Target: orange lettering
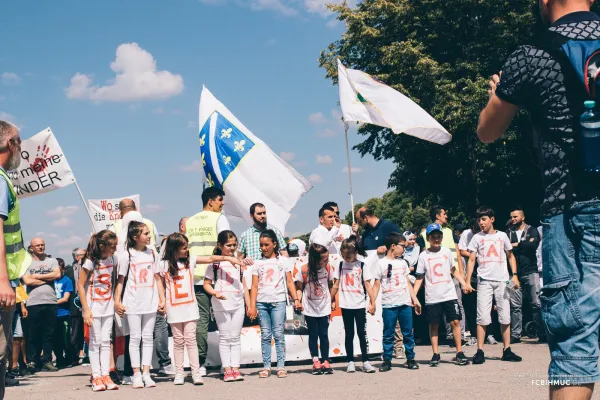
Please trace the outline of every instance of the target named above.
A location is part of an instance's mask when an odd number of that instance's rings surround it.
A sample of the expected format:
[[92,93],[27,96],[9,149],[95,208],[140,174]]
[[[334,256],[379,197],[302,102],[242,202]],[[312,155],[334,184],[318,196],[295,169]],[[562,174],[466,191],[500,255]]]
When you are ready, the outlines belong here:
[[275,271],[274,269],[267,269],[266,272],[265,281],[270,282],[272,282]]
[[188,293],[186,292],[180,292],[179,289],[183,289],[183,284],[181,281],[184,279],[181,277],[177,277],[173,279],[173,289],[175,294],[175,298],[178,299],[183,299],[188,297]]
[[96,288],[95,289],[95,293],[100,296],[104,296],[110,292],[111,288],[111,275],[109,274],[102,274],[97,277],[97,280],[99,284],[106,285],[106,289]]
[[499,256],[495,247],[494,244],[491,244],[491,245],[486,256],[486,257],[490,257],[492,254],[492,252],[495,257],[499,257]]
[[439,277],[443,276],[443,273],[439,273],[437,272],[437,268],[442,267],[443,264],[439,263],[441,264],[435,264],[433,267],[433,271],[435,276],[441,276]]
[[147,269],[142,269],[139,276],[140,278],[140,282],[138,283],[147,283],[147,279],[148,271]]
[[354,277],[355,276],[351,273],[345,275],[345,285],[348,286],[354,286],[355,282]]

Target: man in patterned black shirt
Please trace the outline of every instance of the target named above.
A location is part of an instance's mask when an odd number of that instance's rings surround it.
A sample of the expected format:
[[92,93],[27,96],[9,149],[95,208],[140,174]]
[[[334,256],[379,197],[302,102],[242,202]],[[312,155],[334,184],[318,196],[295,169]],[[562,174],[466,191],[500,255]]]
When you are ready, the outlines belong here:
[[552,359],[549,367],[550,395],[552,399],[591,399],[595,381],[600,380],[598,365],[598,333],[600,325],[600,182],[581,177],[577,162],[578,119],[583,110],[583,101],[587,99],[584,87],[574,79],[570,64],[559,62],[558,42],[572,40],[588,40],[600,38],[600,17],[590,11],[592,0],[539,0],[541,18],[550,25],[542,47],[520,46],[509,58],[499,75],[494,75],[490,83],[490,101],[481,113],[477,133],[481,141],[488,143],[501,137],[520,108],[527,110],[531,117],[534,133],[534,141],[538,146],[544,189],[544,198],[541,209],[543,218],[543,239],[542,251],[544,283],[540,296]]

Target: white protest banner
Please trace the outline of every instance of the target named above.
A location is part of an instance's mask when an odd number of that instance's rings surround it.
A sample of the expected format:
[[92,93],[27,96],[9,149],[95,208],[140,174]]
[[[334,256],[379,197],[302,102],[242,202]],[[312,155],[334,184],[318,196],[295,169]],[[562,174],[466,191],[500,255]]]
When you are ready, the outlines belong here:
[[139,193],[135,195],[127,196],[120,198],[110,199],[88,200],[89,212],[94,225],[94,228],[96,232],[107,229],[117,221],[121,219],[119,207],[119,202],[126,198],[133,200],[136,205],[137,210],[140,210],[140,198]]
[[15,170],[8,172],[15,189],[18,198],[24,198],[44,193],[70,185],[76,182],[74,175],[50,127],[21,142],[21,161],[19,167]]

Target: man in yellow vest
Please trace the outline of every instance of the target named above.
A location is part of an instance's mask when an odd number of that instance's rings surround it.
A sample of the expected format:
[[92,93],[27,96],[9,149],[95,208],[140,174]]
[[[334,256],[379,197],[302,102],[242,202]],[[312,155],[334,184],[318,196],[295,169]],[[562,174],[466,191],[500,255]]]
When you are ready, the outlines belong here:
[[31,257],[27,252],[23,244],[23,238],[20,223],[20,210],[16,192],[6,171],[17,169],[21,160],[21,140],[18,128],[9,122],[0,120],[0,176],[4,179],[0,179],[0,234],[2,238],[0,242],[0,400],[4,398],[8,348],[12,348],[12,321],[15,304],[15,289],[18,285],[18,280],[31,263]]
[[[460,252],[458,245],[455,241],[453,232],[447,225],[448,218],[446,210],[440,206],[436,205],[431,208],[430,212],[430,216],[432,223],[436,223],[442,226],[443,237],[442,246],[447,248],[450,250],[453,257],[453,264],[459,274],[466,278],[465,271],[466,271],[463,265],[463,259],[459,256]],[[462,291],[459,283],[454,277],[453,279],[458,299],[459,306],[462,317],[460,323],[462,335],[462,339],[464,340],[465,328],[465,315],[462,303]],[[453,340],[451,325],[446,322],[446,338],[449,342]],[[425,230],[421,234],[425,241],[426,248],[431,247],[426,238]]]
[[[126,214],[132,211],[137,211],[137,207],[135,203],[132,199],[126,198],[119,202],[119,210],[121,214],[121,220],[116,221],[109,229],[117,234],[118,237],[121,233],[122,226],[122,220]],[[143,223],[147,225],[150,231],[150,245],[156,248],[159,238],[159,234],[155,224],[150,220],[146,218],[143,218]]]
[[[186,235],[189,241],[189,249],[190,257],[195,257],[199,255],[212,255],[217,243],[218,233],[230,229],[228,221],[222,213],[225,194],[223,190],[214,186],[205,189],[202,194],[203,210],[188,219],[186,225]],[[203,288],[204,278],[208,265],[197,264],[194,271],[194,280],[196,296],[199,310],[199,317],[196,331],[198,351],[202,377],[206,375],[206,370],[204,366],[207,356],[207,347],[208,329],[211,312],[211,304],[210,297]]]

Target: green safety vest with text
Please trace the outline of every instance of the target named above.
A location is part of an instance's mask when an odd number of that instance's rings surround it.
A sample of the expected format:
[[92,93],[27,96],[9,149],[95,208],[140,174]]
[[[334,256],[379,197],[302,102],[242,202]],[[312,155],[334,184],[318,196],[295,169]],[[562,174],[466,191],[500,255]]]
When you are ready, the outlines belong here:
[[[217,243],[218,234],[217,229],[217,222],[222,213],[204,210],[188,219],[186,226],[186,235],[189,241],[189,251],[190,257],[195,257],[199,255],[204,256],[212,255]],[[194,279],[203,279],[205,275],[207,266],[204,264],[196,264],[194,271]]]

